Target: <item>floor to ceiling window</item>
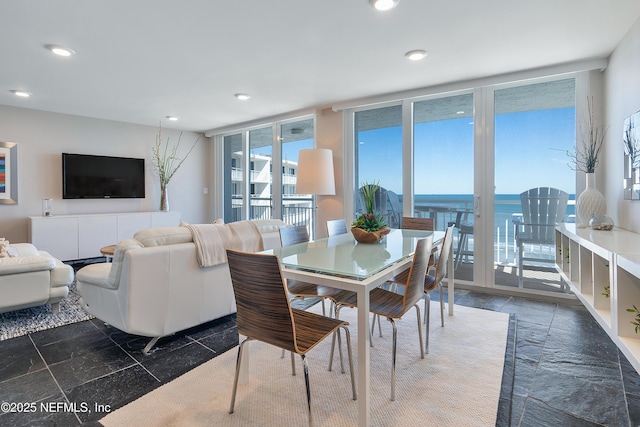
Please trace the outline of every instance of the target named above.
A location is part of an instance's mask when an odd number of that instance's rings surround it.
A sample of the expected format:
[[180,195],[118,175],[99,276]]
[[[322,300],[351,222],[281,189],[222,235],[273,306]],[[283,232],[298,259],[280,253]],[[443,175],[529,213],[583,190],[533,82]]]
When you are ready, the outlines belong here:
[[[576,124],[575,101],[575,78],[565,79],[496,89],[494,93],[494,158],[495,163],[494,230],[495,285],[554,291],[563,289],[561,278],[555,269],[555,247],[542,241],[549,230],[539,227],[529,231],[540,236],[536,239],[531,238],[519,249],[516,240],[516,232],[527,228],[519,224],[535,222],[540,215],[532,211],[532,218],[524,219],[520,194],[531,189],[551,187],[568,193],[570,199],[566,211],[560,215],[571,221],[575,213],[575,172],[568,167],[567,152],[571,152],[575,146]],[[524,257],[532,259],[525,262],[520,280],[518,253],[521,248]]]
[[444,230],[451,224],[455,225],[454,246],[456,250],[455,262],[458,267],[468,270],[466,280],[472,280],[474,214],[473,213],[474,171],[474,101],[473,94],[463,94],[420,101],[413,104],[413,138],[414,216],[433,218],[435,230]]
[[296,187],[298,172],[298,154],[299,150],[313,148],[314,142],[314,122],[313,118],[280,124],[281,158],[282,194],[282,219],[289,224],[300,225],[307,225],[311,237],[315,228],[312,223],[313,217],[314,202],[313,195],[298,194]]
[[[517,253],[514,234],[520,218],[521,231],[523,214],[519,194],[533,187],[556,187],[570,195],[565,218],[570,222],[574,214],[575,174],[568,166],[566,153],[575,147],[576,122],[575,117],[576,76],[554,79],[549,78],[509,85],[483,86],[463,92],[403,100],[396,105],[367,109],[363,108],[353,109],[354,197],[354,214],[362,210],[358,188],[365,182],[377,182],[393,196],[380,204],[380,210],[387,215],[391,226],[400,226],[392,215],[433,217],[436,230],[443,230],[450,224],[455,225],[454,248],[456,280],[488,287],[508,286],[527,290],[559,292],[564,291],[553,265],[554,251],[550,245],[525,246],[525,250],[541,257],[546,268],[530,263],[523,268],[525,280],[518,280]],[[395,195],[399,201],[394,209],[391,200]]]
[[[314,119],[309,117],[272,123],[237,131],[221,137],[223,148],[224,180],[223,191],[225,223],[246,219],[260,219],[279,218],[290,224],[297,225],[307,225],[312,232],[311,224],[314,200],[312,195],[301,195],[296,193],[298,151],[307,148],[314,148]],[[249,153],[247,158],[244,153]]]
[[[380,187],[376,200],[375,210],[384,216],[388,225],[395,228],[399,228],[402,215],[402,152],[402,105],[386,107],[355,112],[354,125],[355,151],[356,166],[355,171],[355,182],[358,189],[364,184],[377,183]],[[364,208],[359,191],[355,191],[354,205],[356,214],[361,213]]]
[[232,222],[241,220],[243,218],[242,209],[244,197],[243,184],[244,169],[243,142],[243,137],[242,133],[235,133],[223,137],[224,180],[223,189],[224,211],[223,217],[226,222]]
[[249,140],[249,149],[250,155],[249,162],[249,178],[250,202],[249,219],[268,219],[272,217],[273,196],[272,189],[273,147],[274,133],[271,125],[255,129],[249,130],[248,134]]

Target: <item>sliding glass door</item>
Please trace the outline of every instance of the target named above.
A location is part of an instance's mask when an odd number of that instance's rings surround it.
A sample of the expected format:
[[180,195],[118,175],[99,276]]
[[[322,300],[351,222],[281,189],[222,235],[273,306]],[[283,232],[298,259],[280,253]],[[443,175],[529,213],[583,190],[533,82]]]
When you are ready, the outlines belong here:
[[474,180],[474,96],[470,93],[461,95],[431,99],[413,103],[413,175],[414,179],[413,202],[414,216],[433,218],[435,230],[444,230],[450,225],[455,225],[454,243],[456,271],[456,279],[473,281],[474,221],[473,204]]
[[[555,268],[555,248],[546,237],[552,237],[550,227],[529,225],[541,219],[555,206],[555,201],[546,199],[546,188],[554,188],[569,194],[568,207],[559,216],[568,221],[573,220],[575,212],[575,172],[568,167],[568,158],[566,154],[574,149],[576,128],[575,97],[575,78],[571,78],[498,89],[494,90],[494,156],[495,160],[494,221],[494,265],[496,285],[548,291],[563,291],[562,281]],[[522,207],[520,194],[527,191],[536,197],[531,209],[526,205]],[[525,261],[520,265],[520,250]],[[545,189],[538,192],[537,188]]]

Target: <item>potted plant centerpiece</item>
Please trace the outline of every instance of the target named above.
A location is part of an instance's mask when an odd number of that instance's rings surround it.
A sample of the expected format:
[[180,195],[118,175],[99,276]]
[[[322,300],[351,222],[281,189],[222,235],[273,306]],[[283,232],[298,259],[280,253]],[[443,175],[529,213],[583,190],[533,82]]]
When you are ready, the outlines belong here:
[[355,239],[360,243],[375,243],[380,241],[384,235],[388,234],[390,231],[383,216],[374,210],[376,191],[380,188],[378,182],[374,183],[364,183],[361,188],[365,208],[366,212],[357,217],[351,226],[351,231]]

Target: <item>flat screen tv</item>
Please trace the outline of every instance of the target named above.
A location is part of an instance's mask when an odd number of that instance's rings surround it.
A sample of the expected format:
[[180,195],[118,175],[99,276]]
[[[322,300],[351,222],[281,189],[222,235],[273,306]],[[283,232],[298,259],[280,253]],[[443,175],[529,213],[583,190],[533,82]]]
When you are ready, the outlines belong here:
[[62,153],[62,177],[63,199],[92,199],[115,198],[145,198],[145,170],[144,159],[77,154]]

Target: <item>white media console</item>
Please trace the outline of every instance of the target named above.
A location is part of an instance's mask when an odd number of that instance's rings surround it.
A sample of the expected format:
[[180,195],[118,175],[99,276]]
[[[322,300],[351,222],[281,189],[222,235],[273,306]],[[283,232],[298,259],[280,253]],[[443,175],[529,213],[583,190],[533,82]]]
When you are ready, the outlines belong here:
[[57,258],[64,261],[97,257],[101,257],[100,248],[109,245],[115,244],[121,240],[131,238],[136,231],[153,227],[178,226],[180,221],[180,212],[133,212],[131,213],[91,214],[29,217],[29,226],[28,235],[29,241],[39,249],[50,253]]
[[635,327],[632,323],[636,318],[635,314],[626,311],[634,305],[640,309],[640,234],[616,228],[610,231],[598,231],[587,228],[578,228],[573,224],[563,224],[556,227],[556,259],[557,269],[570,285],[572,290],[617,345],[638,372],[640,372],[640,333],[636,333]]

